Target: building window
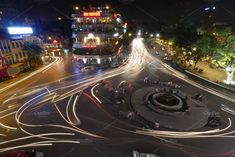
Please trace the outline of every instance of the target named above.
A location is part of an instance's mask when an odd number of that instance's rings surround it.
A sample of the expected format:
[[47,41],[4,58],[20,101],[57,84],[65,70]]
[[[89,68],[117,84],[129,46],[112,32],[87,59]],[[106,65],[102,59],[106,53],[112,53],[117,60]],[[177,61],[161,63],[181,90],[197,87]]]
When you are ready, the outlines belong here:
[[22,58],[26,57],[24,55],[24,53],[25,52],[21,51]]
[[26,50],[24,53],[25,55],[23,56],[28,57]]
[[23,59],[21,52],[18,53],[18,54],[21,60],[22,57]]
[[16,47],[19,48],[20,47],[18,43],[19,42],[14,42],[16,43]]
[[15,43],[13,41],[12,44],[13,49],[15,49]]
[[18,62],[19,58],[18,53],[15,53],[15,57]]

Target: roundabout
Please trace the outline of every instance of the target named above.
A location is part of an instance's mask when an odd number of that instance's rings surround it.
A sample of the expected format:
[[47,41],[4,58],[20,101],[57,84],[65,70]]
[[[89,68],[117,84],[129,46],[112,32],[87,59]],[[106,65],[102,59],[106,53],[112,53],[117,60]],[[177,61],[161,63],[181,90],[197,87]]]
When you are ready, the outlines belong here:
[[156,87],[146,87],[138,89],[132,93],[131,100],[131,104],[133,108],[138,115],[152,124],[158,123],[160,127],[168,129],[182,131],[186,131],[198,129],[203,127],[207,124],[209,115],[209,111],[205,104],[199,101],[193,99],[186,95],[185,93],[178,90],[173,90],[169,88],[160,87],[154,86]]

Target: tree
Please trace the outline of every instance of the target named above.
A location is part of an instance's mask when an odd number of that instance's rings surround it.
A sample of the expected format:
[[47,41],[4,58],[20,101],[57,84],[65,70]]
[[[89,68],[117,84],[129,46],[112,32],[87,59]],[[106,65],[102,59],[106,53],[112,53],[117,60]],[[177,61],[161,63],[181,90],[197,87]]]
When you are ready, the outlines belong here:
[[227,27],[228,28],[220,28],[213,31],[215,31],[214,34],[216,36],[217,40],[217,45],[215,48],[215,50],[212,57],[213,57],[214,63],[215,64],[220,67],[224,68],[227,74],[227,78],[225,81],[225,83],[230,84],[235,84],[235,83],[233,80],[233,74],[235,66],[235,36],[232,31],[231,28]]
[[42,56],[40,56],[43,51],[43,50],[40,45],[37,44],[39,43],[33,42],[25,42],[23,48],[23,50],[27,52],[28,56],[28,62],[29,62],[31,66],[35,66],[43,64],[41,57]]
[[174,32],[174,42],[178,47],[182,47],[186,48],[190,46],[196,42],[199,36],[196,30],[196,28],[191,26],[192,27],[179,26]]

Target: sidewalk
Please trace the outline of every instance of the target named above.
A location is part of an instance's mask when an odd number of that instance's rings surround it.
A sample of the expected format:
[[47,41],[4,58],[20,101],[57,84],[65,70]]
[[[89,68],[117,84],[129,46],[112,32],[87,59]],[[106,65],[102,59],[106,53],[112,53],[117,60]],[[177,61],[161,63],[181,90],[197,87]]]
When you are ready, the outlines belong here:
[[[208,63],[204,61],[204,62],[202,61],[197,63],[197,67],[198,69],[202,69],[203,71],[200,73],[197,71],[193,69],[193,66],[189,67],[184,67],[179,64],[175,65],[171,65],[171,66],[181,68],[179,69],[191,75],[193,75],[204,80],[209,82],[213,84],[227,89],[233,91],[235,90],[235,87],[230,85],[223,84],[227,77],[226,73],[224,69],[214,68],[210,67]],[[163,52],[162,51],[158,45],[159,52],[165,53],[169,53],[167,49]],[[235,77],[235,72],[234,74],[234,79]]]
[[208,63],[204,62],[199,62],[197,66],[199,69],[203,69],[203,71],[204,72],[200,73],[196,71],[192,69],[194,68],[190,68],[189,71],[190,71],[207,79],[214,82],[224,83],[222,82],[226,79],[227,75],[226,77],[226,72],[222,69],[214,68],[214,69],[210,67],[209,67]]

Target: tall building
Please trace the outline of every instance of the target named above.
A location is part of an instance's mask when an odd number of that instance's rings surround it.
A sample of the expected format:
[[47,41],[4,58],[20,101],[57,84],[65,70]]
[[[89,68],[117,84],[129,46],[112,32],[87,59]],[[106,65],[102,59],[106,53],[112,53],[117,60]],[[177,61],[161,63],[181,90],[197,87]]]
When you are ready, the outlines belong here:
[[120,55],[123,51],[122,44],[122,40],[124,35],[126,31],[127,23],[123,22],[120,14],[118,14],[107,6],[108,7],[90,7],[86,9],[83,9],[72,15],[73,20],[72,24],[72,28],[73,48],[74,58],[78,63],[86,65],[106,65],[110,64],[114,62],[118,62]]

